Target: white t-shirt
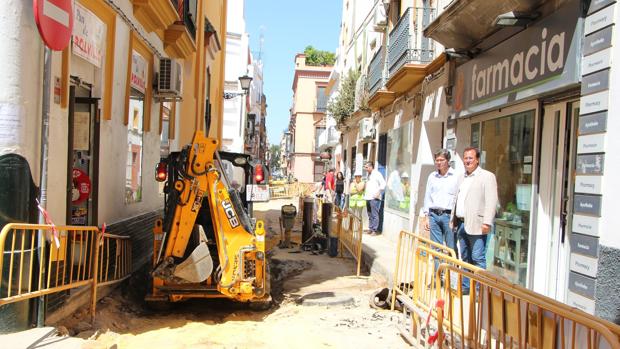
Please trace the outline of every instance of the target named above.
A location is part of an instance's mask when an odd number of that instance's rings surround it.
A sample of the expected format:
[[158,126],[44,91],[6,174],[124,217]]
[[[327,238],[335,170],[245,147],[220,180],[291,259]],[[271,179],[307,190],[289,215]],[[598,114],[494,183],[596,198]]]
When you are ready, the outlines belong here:
[[364,198],[365,200],[380,199],[381,192],[385,189],[386,183],[383,177],[379,171],[374,168],[368,177],[365,189]]

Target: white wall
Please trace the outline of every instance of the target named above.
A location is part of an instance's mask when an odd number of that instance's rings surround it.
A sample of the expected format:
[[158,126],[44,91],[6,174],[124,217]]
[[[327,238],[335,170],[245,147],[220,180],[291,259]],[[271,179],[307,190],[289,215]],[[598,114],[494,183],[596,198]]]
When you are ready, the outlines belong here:
[[[127,62],[130,30],[126,23],[117,15],[114,60],[114,69],[111,120],[102,120],[100,136],[99,209],[99,223],[111,223],[163,207],[163,199],[159,196],[157,183],[153,177],[153,168],[159,160],[160,137],[158,133],[159,106],[155,102],[151,107],[151,132],[145,133],[143,142],[142,171],[142,202],[127,205],[124,201],[125,181],[125,167],[127,156],[127,127],[123,124],[127,73]],[[34,21],[31,4],[20,0],[8,0],[7,7],[14,10],[0,13],[0,44],[4,54],[0,56],[0,68],[3,77],[0,81],[0,105],[5,111],[17,110],[20,116],[21,132],[12,144],[0,145],[0,154],[17,153],[26,157],[32,170],[35,183],[39,183],[40,137],[43,61],[43,45]],[[68,110],[55,103],[52,92],[50,104],[49,153],[48,162],[48,210],[55,224],[65,224],[67,169]],[[71,54],[69,65],[70,74],[78,76],[93,84],[92,93],[94,97],[102,97],[104,88],[105,66],[97,68]],[[55,52],[52,56],[52,89],[55,77],[61,77],[61,53]],[[144,34],[142,27],[133,17],[131,0],[115,2]],[[163,44],[155,33],[145,34],[150,43],[163,53]],[[7,125],[0,120],[0,127]],[[101,99],[100,109],[105,101]]]
[[[34,19],[31,2],[19,0],[8,0],[3,2],[4,11],[0,11],[0,46],[3,52],[0,56],[0,70],[2,78],[0,82],[0,135],[0,155],[14,152],[27,158],[35,183],[39,182],[39,147],[40,132],[42,83],[43,63],[43,46]],[[6,118],[14,119],[13,127],[7,125]]]

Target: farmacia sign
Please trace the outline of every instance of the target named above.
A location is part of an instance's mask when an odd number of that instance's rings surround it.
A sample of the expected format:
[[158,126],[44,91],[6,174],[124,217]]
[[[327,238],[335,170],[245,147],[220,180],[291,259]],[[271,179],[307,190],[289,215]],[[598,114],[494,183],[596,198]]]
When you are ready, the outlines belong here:
[[456,113],[466,110],[470,106],[507,94],[521,90],[548,81],[561,74],[565,68],[570,47],[575,31],[579,13],[579,7],[577,1],[569,1],[554,13],[516,35],[501,43],[457,68],[455,78],[455,87],[453,107]]

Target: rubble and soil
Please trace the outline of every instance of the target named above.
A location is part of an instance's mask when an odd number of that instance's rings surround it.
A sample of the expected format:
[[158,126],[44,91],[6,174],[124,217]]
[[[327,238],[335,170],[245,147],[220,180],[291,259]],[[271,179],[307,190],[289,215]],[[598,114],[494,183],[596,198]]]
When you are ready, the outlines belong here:
[[[368,300],[372,293],[386,286],[384,282],[368,277],[355,277],[353,260],[346,258],[331,258],[325,254],[314,254],[302,251],[297,247],[284,249],[277,247],[280,234],[277,222],[281,206],[287,202],[273,201],[267,204],[255,205],[257,216],[266,222],[270,260],[273,306],[266,311],[253,311],[245,304],[222,300],[206,300],[198,299],[176,304],[170,311],[156,312],[145,307],[139,298],[146,283],[143,276],[138,274],[109,296],[104,298],[98,303],[96,321],[91,328],[87,311],[80,311],[56,325],[66,327],[66,332],[84,339],[83,348],[328,348],[409,348],[407,344],[399,335],[396,326],[399,313],[370,308]],[[336,295],[348,301],[312,306],[302,306],[303,300],[319,299],[326,295]],[[293,241],[299,242],[300,230],[293,230]]]

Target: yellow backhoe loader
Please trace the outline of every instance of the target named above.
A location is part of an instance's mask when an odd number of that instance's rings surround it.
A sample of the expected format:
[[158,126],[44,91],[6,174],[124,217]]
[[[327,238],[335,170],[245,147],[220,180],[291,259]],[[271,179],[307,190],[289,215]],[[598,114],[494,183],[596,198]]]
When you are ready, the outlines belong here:
[[[246,196],[241,197],[239,189],[252,188],[256,180],[264,180],[262,164],[253,164],[248,155],[221,152],[217,150],[217,140],[205,137],[199,130],[194,136],[192,143],[179,152],[174,152],[157,164],[156,179],[164,183],[165,203],[163,218],[156,221],[154,232],[152,288],[145,300],[158,307],[170,303],[195,298],[227,298],[242,302],[251,302],[258,308],[269,306],[271,300],[265,241],[264,225],[262,221],[253,222],[247,209],[252,206]],[[242,176],[246,183],[228,179],[232,172]]]

